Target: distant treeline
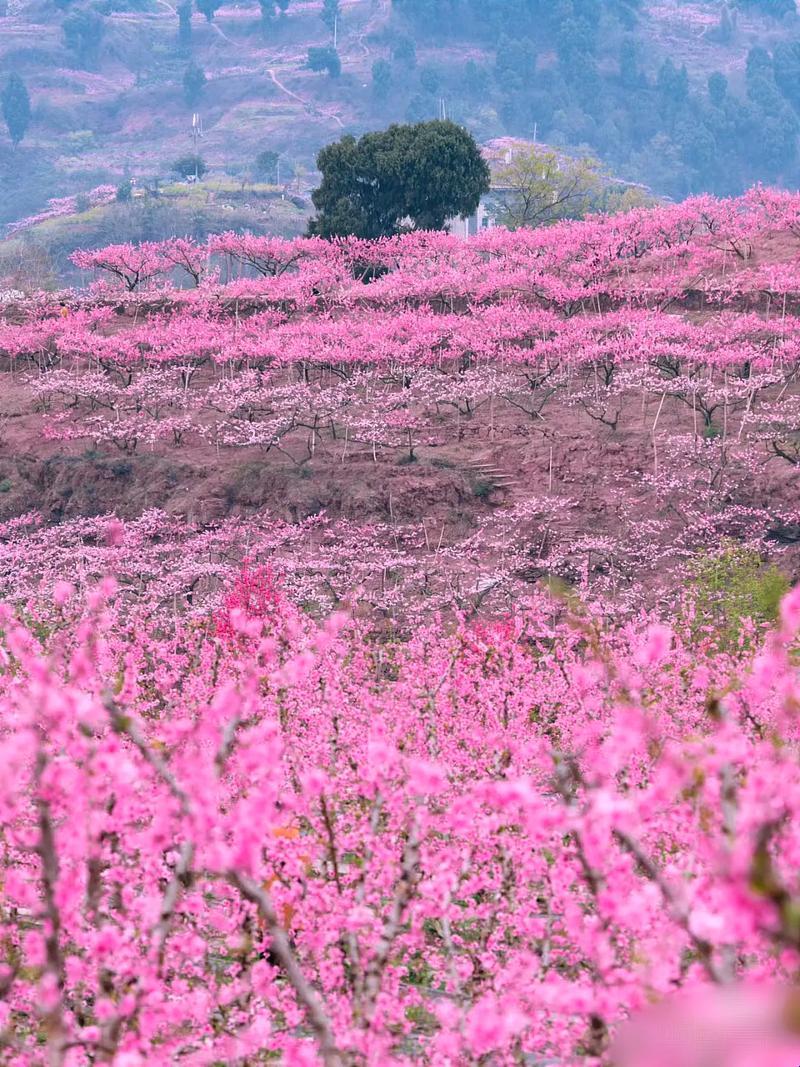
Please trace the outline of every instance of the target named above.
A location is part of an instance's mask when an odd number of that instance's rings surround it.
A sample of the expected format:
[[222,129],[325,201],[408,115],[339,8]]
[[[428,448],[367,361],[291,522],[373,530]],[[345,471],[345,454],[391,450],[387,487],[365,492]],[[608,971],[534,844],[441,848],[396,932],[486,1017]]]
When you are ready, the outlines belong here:
[[[749,0],[738,5],[721,5],[719,24],[699,28],[712,43],[742,48],[742,32],[736,20],[744,8],[784,21],[766,24],[781,40],[770,51],[758,46],[749,48],[744,84],[734,91],[721,72],[700,76],[677,60],[656,57],[645,51],[643,33],[649,17],[640,0],[392,0],[401,36],[395,46],[394,77],[413,77],[418,90],[412,97],[407,118],[418,119],[433,108],[437,96],[451,99],[451,110],[481,132],[495,117],[507,134],[530,136],[535,129],[541,139],[566,146],[586,146],[626,177],[643,181],[659,192],[678,198],[703,189],[720,194],[736,193],[756,181],[796,185],[800,176],[797,151],[800,128],[800,25],[792,0]],[[444,43],[474,41],[485,57],[452,69],[434,64],[413,71],[415,46],[438,40]]]

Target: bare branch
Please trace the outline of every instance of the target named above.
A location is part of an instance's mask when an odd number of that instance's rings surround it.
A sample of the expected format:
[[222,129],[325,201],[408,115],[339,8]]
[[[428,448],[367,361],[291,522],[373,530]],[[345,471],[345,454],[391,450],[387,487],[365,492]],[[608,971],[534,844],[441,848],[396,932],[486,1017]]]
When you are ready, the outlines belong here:
[[419,867],[419,840],[417,823],[413,821],[405,844],[399,877],[390,914],[385,924],[373,956],[366,968],[364,980],[365,1000],[365,1016],[368,1022],[372,1018],[381,986],[383,976],[393,944],[400,932],[406,910],[414,894],[420,876]]
[[271,942],[271,951],[305,1011],[309,1024],[315,1035],[324,1064],[328,1067],[343,1067],[344,1060],[337,1047],[331,1025],[319,997],[305,977],[298,963],[288,938],[279,921],[269,892],[247,876],[233,870],[228,872],[228,881],[249,902],[255,905],[268,930]]

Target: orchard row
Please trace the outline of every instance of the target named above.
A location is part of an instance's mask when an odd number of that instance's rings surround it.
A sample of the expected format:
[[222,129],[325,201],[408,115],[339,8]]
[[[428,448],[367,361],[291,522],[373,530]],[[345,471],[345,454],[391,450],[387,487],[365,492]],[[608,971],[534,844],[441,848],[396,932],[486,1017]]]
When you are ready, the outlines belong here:
[[316,238],[290,240],[226,233],[199,244],[183,238],[74,253],[74,264],[97,277],[94,292],[98,299],[124,293],[132,300],[151,301],[156,297],[201,307],[219,302],[268,304],[289,311],[430,305],[437,311],[514,295],[522,301],[570,315],[615,306],[660,306],[691,297],[715,304],[769,303],[799,291],[796,263],[757,254],[777,234],[790,241],[800,237],[800,194],[757,188],[740,198],[721,200],[708,196],[693,197],[682,203],[563,223],[537,230],[490,229],[465,242],[444,233],[423,232],[373,241],[350,238],[329,242]]

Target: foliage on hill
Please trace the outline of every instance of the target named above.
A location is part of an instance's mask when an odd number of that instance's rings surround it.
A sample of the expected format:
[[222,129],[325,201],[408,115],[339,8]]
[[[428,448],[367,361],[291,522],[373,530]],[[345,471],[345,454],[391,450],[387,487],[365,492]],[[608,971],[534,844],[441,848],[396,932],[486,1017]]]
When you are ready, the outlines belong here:
[[[585,144],[624,175],[638,177],[662,192],[679,198],[700,189],[729,194],[756,180],[771,181],[799,173],[797,152],[800,52],[797,20],[791,22],[770,48],[751,47],[743,85],[734,90],[722,74],[692,69],[677,56],[660,54],[651,44],[651,13],[638,2],[601,3],[597,0],[525,0],[501,5],[394,0],[393,9],[406,17],[409,31],[455,42],[482,41],[487,58],[464,67],[459,85],[454,72],[440,66],[437,93],[460,91],[462,112],[477,117],[490,103],[509,133],[529,131],[536,125],[544,139],[559,144]],[[731,26],[729,48],[741,48],[745,33]],[[779,4],[751,5],[764,14],[780,15]]]
[[7,80],[0,96],[0,105],[10,138],[15,146],[19,144],[25,135],[30,122],[31,115],[30,100],[26,87],[19,75],[12,73]]
[[5,195],[0,210],[4,222],[37,211],[48,198],[134,177],[166,175],[170,161],[189,150],[191,112],[201,110],[205,136],[203,154],[213,171],[247,169],[264,149],[282,154],[282,172],[312,165],[319,147],[345,132],[355,135],[393,123],[429,120],[444,114],[465,125],[481,142],[502,135],[516,135],[590,153],[619,175],[676,198],[698,190],[733,193],[758,180],[798,185],[797,133],[800,104],[800,42],[797,18],[783,2],[641,4],[635,0],[503,0],[499,2],[397,0],[383,7],[361,0],[346,5],[265,3],[249,8],[210,4],[200,13],[190,7],[116,1],[112,4],[29,7],[3,20],[0,51],[3,69],[22,77],[31,99],[30,122],[16,154],[5,136],[0,147],[0,175]]

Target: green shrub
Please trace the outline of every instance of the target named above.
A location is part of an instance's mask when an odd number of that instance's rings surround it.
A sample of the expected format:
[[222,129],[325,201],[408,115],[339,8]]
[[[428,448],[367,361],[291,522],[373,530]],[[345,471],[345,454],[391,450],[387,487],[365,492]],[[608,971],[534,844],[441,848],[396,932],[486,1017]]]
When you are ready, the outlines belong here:
[[183,178],[193,177],[202,178],[207,171],[207,166],[202,158],[197,155],[190,154],[182,157],[173,162],[171,170]]
[[254,173],[257,178],[263,181],[269,182],[273,182],[277,180],[279,153],[270,149],[265,149],[256,156],[254,164]]
[[699,625],[712,625],[718,632],[723,643],[737,641],[745,619],[761,624],[773,623],[778,617],[780,601],[790,587],[789,579],[774,565],[764,562],[757,551],[729,541],[718,552],[700,555],[694,562],[692,569],[692,591]]
[[95,134],[92,130],[84,129],[71,131],[64,139],[66,144],[70,150],[76,154],[86,152],[92,149],[96,146]]

